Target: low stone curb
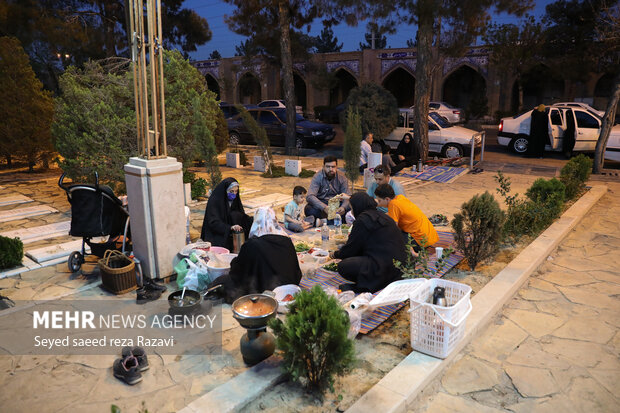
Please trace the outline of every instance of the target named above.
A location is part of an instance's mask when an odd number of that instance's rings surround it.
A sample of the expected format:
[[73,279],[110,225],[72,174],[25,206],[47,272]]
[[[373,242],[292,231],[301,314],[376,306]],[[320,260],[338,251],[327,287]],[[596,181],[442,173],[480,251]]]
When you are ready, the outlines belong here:
[[410,354],[347,410],[347,413],[365,413],[373,411],[385,413],[392,412],[406,412],[423,389],[436,377],[451,364],[456,355],[484,329],[495,315],[513,296],[529,277],[607,191],[607,187],[603,185],[596,185],[570,208],[499,273],[479,292],[472,299],[473,309],[468,318],[464,338],[446,359],[439,359],[414,351]]
[[192,402],[177,413],[224,413],[238,411],[281,380],[284,374],[281,368],[281,359],[276,356],[272,356],[267,359],[254,366]]

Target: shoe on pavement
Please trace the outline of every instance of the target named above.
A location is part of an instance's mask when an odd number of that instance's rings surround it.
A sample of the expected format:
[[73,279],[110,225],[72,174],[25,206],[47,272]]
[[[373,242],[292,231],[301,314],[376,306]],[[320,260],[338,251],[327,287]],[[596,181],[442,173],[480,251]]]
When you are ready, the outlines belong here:
[[134,356],[131,356],[119,359],[116,359],[113,365],[113,372],[115,377],[123,381],[129,385],[134,385],[142,380],[142,375],[138,370],[139,366],[138,361]]
[[136,290],[136,300],[137,304],[144,304],[149,301],[153,301],[158,299],[162,296],[162,291],[150,289],[146,287],[142,287]]
[[146,278],[144,283],[144,287],[148,289],[154,290],[158,290],[162,292],[163,292],[167,291],[167,287],[164,285],[159,284],[154,281],[154,280]]
[[130,356],[132,356],[136,358],[138,362],[138,371],[143,372],[149,369],[149,365],[147,356],[145,350],[141,347],[131,347],[127,346],[123,347],[121,356],[124,359]]

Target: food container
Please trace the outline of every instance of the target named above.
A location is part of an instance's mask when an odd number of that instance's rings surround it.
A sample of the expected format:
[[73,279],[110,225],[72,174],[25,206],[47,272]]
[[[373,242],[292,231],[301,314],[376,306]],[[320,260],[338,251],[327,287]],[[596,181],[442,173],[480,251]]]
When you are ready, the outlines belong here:
[[302,290],[298,285],[292,284],[287,284],[275,288],[273,291],[275,293],[275,297],[278,302],[278,313],[288,313],[290,305],[295,302],[295,299],[284,301],[287,296],[294,296]]
[[267,324],[268,320],[274,317],[277,311],[278,303],[276,299],[265,294],[249,294],[241,297],[234,301],[232,305],[233,318],[237,320],[241,326],[247,329],[255,329],[264,328]]
[[327,250],[316,248],[312,248],[314,249],[310,250],[310,255],[316,259],[318,263],[323,263],[329,260],[329,253]]
[[207,267],[209,275],[212,281],[223,275],[229,274],[230,270],[230,264],[233,259],[238,255],[229,253],[227,254],[218,254],[217,257],[219,263],[216,263],[212,260],[207,263]]
[[227,248],[215,246],[211,246],[209,250],[211,252],[217,254],[230,254],[230,250],[227,249]]

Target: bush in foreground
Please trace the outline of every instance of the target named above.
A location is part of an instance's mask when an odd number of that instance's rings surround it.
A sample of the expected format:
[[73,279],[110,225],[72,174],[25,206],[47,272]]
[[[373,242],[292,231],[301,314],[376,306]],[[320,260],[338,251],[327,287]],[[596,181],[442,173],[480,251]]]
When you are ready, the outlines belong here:
[[470,200],[464,203],[461,208],[461,212],[456,214],[451,224],[455,231],[455,239],[457,248],[463,252],[472,271],[474,270],[479,263],[494,256],[498,250],[502,235],[502,227],[504,222],[505,216],[498,203],[490,193],[486,192],[481,195],[476,195]]
[[284,322],[279,319],[272,319],[269,324],[276,336],[276,347],[283,352],[283,367],[295,380],[299,380],[313,390],[323,391],[327,388],[333,389],[334,376],[343,374],[351,365],[354,359],[354,343],[347,336],[349,329],[349,321],[348,316],[335,298],[328,296],[317,284],[311,291],[302,291],[295,296],[295,301],[290,307],[289,313]]
[[18,238],[11,238],[0,236],[0,269],[3,269],[15,267],[21,264],[24,253],[23,252],[23,245],[22,241]]
[[560,175],[560,179],[565,186],[566,199],[571,200],[578,196],[585,188],[585,183],[589,178],[591,173],[593,162],[592,160],[583,154],[577,156],[572,158],[561,170]]

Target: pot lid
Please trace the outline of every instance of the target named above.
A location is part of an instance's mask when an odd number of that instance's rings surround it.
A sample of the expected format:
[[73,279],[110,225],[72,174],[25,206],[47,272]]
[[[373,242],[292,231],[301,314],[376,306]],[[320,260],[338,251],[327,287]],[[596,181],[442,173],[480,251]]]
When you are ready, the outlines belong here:
[[243,318],[261,318],[275,313],[278,305],[276,300],[269,296],[262,294],[253,294],[249,295],[243,296],[233,302],[232,309],[235,316]]

